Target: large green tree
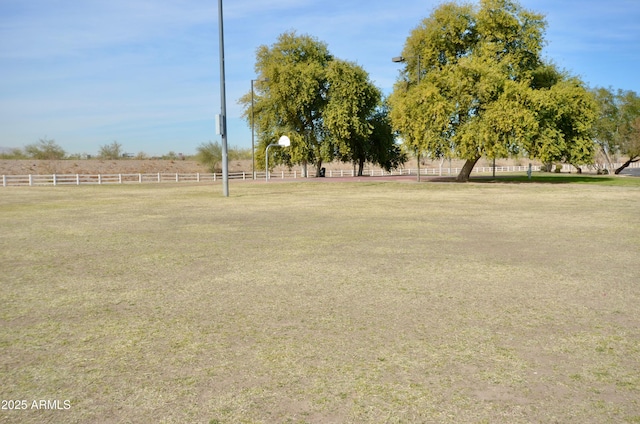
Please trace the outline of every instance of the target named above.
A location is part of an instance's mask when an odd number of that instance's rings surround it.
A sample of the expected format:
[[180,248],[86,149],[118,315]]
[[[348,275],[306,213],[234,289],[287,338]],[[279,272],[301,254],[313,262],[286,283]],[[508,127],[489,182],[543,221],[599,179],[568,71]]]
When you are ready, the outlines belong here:
[[617,152],[616,140],[619,132],[619,108],[616,99],[615,93],[609,89],[599,87],[591,90],[598,106],[598,116],[594,125],[594,140],[598,146],[602,155],[608,166],[609,170],[613,168],[613,157]]
[[324,115],[324,124],[337,156],[342,161],[354,163],[358,168],[357,175],[361,177],[365,162],[375,163],[387,170],[400,166],[406,159],[395,142],[395,137],[388,116],[388,106],[381,100],[382,96],[380,90],[371,83],[365,70],[356,64],[336,59],[332,61],[328,69],[329,99]]
[[372,128],[372,132],[367,141],[361,144],[361,149],[358,154],[354,156],[359,166],[359,171],[358,175],[362,175],[363,165],[365,161],[375,163],[387,171],[398,168],[407,161],[407,155],[396,142],[396,136],[393,130],[389,114],[388,102],[384,102],[368,120]]
[[530,91],[535,101],[533,106],[537,119],[537,131],[533,131],[524,139],[529,141],[524,143],[523,147],[531,157],[536,157],[545,163],[561,162],[571,164],[581,172],[581,165],[594,163],[593,125],[597,117],[597,105],[593,97],[579,79],[566,76],[559,76],[559,80],[551,86]]
[[259,136],[259,152],[264,152],[267,146],[277,140],[284,133],[290,137],[292,144],[286,153],[279,149],[276,153],[287,154],[290,162],[303,164],[306,168],[307,163],[316,164],[318,174],[323,161],[331,159],[330,150],[324,142],[326,138],[322,120],[322,113],[326,107],[328,100],[327,68],[333,58],[329,52],[327,45],[309,36],[299,36],[292,32],[281,34],[274,46],[269,47],[265,45],[260,46],[257,52],[256,71],[263,79],[268,79],[268,83],[256,85],[257,96],[254,102],[254,116],[260,117],[255,121]]
[[[391,136],[391,128],[387,127],[390,136],[386,138],[379,137],[381,127],[374,130],[381,108],[381,91],[374,86],[365,70],[354,63],[334,58],[325,44],[308,35],[298,35],[294,32],[281,34],[273,46],[259,46],[255,68],[260,80],[256,85],[252,103],[251,92],[242,97],[239,102],[245,106],[245,115],[249,121],[252,117],[259,136],[257,159],[263,161],[266,147],[285,133],[291,140],[291,146],[286,149],[273,149],[274,163],[299,164],[306,168],[307,163],[315,165],[318,176],[323,163],[337,158],[361,164],[363,160],[375,162],[388,161],[386,157],[374,154],[381,150],[380,143],[386,143]],[[377,142],[378,150],[374,151],[367,146]],[[393,146],[387,144],[388,150],[393,150]]]
[[614,92],[613,89],[600,88],[593,89],[593,94],[597,101],[599,114],[596,121],[594,135],[596,141],[610,166],[613,162],[610,156],[620,154],[627,157],[626,161],[615,170],[616,175],[631,164],[640,160],[640,134],[640,97],[633,91],[618,90]]
[[618,174],[632,163],[636,162],[640,160],[640,97],[633,91],[622,91],[619,95],[621,99],[621,121],[620,138],[618,143],[618,147],[621,154],[627,156],[627,161],[614,171]]
[[466,160],[457,180],[466,182],[474,166],[483,155],[494,158],[518,154],[528,154],[546,161],[565,160],[576,165],[589,162],[593,154],[593,144],[589,139],[590,123],[595,113],[593,102],[580,81],[562,74],[541,59],[546,24],[542,15],[524,9],[517,2],[508,0],[481,0],[478,8],[467,4],[447,3],[440,6],[414,30],[408,38],[403,52],[406,67],[390,98],[393,125],[413,149],[426,152],[433,158],[451,154]]
[[618,174],[632,163],[640,161],[640,115],[632,121],[626,134],[624,146],[624,151],[628,158],[626,162],[616,169],[615,173]]
[[370,82],[367,72],[356,64],[336,59],[331,62],[327,71],[327,80],[329,85],[327,106],[323,113],[323,123],[327,130],[328,138],[342,160],[356,163],[360,163],[359,174],[361,176],[363,163],[366,158],[366,143],[372,132],[372,128],[368,120],[379,103],[381,98],[381,92]]

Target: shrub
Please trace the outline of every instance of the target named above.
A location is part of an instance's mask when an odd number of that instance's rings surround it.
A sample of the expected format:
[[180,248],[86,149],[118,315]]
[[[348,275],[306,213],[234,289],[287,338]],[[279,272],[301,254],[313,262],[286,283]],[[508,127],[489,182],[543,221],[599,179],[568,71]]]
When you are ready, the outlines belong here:
[[17,148],[15,148],[8,150],[4,150],[0,155],[0,159],[26,159],[28,158],[26,154],[21,149]]
[[222,145],[218,142],[210,142],[200,145],[197,149],[197,153],[196,157],[199,162],[208,167],[211,172],[218,172],[220,169],[220,165],[222,161]]
[[25,147],[25,153],[27,157],[40,160],[59,160],[65,158],[66,152],[52,139],[45,139],[40,139],[38,143],[30,144]]
[[99,155],[102,159],[106,159],[113,160],[120,158],[122,151],[122,145],[115,141],[108,145],[104,145],[100,147]]

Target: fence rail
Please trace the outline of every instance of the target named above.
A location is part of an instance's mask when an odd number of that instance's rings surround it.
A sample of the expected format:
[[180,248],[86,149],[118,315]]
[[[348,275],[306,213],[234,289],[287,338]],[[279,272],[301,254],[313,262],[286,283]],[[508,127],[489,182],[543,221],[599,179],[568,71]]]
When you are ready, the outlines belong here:
[[[177,173],[140,173],[136,174],[70,174],[22,175],[2,175],[2,186],[47,186],[70,185],[103,184],[160,183],[199,182],[214,182],[222,178],[222,174],[200,173],[189,173],[185,174]],[[243,172],[228,175],[230,179],[250,179],[250,174]]]
[[[45,186],[103,184],[131,184],[154,183],[195,183],[216,182],[222,179],[222,173],[138,173],[136,174],[64,174],[28,175],[2,175],[2,186]],[[417,176],[419,170],[415,169],[402,169],[389,172],[379,169],[369,169],[363,172],[366,176]],[[420,176],[449,176],[456,175],[460,172],[460,168],[438,167],[420,168]],[[269,172],[270,179],[293,179],[304,178],[300,171],[299,170]],[[355,176],[355,170],[325,170],[325,177],[334,178]],[[496,166],[495,172],[523,172],[528,170],[529,166]],[[229,180],[252,180],[251,172],[237,172],[228,174]],[[494,172],[494,167],[477,167],[473,169],[473,174],[485,174]],[[256,172],[255,179],[265,179],[265,172]],[[569,165],[563,165],[562,172],[568,172],[573,168]],[[629,166],[635,168],[640,168],[640,163],[634,163]],[[539,171],[541,166],[532,166],[532,171]]]

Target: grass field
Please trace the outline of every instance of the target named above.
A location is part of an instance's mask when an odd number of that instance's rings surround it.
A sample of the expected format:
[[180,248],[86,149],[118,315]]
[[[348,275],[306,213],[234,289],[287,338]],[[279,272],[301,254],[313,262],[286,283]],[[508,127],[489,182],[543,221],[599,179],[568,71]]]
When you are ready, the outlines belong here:
[[231,198],[222,198],[220,185],[150,185],[0,189],[0,395],[4,407],[27,406],[22,410],[0,410],[0,423],[150,423],[569,423],[640,422],[640,186],[636,184],[469,184],[394,182],[332,183],[298,182],[265,184],[231,184]]

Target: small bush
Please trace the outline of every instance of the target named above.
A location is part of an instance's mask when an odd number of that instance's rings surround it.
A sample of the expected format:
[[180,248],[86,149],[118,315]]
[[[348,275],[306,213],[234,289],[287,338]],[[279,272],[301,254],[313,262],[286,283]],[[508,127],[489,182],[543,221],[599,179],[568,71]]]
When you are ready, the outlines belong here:
[[27,159],[28,157],[21,149],[17,148],[14,148],[0,153],[0,159]]
[[48,139],[46,138],[40,139],[38,143],[30,144],[25,147],[25,153],[29,158],[41,160],[60,160],[65,158],[66,154],[64,150],[52,139]]
[[98,155],[101,159],[114,160],[119,159],[122,155],[123,151],[122,150],[122,145],[116,141],[115,141],[108,145],[100,146],[99,154]]
[[542,165],[541,164],[540,171],[543,172],[551,172],[552,166],[554,166],[550,163],[546,163]]
[[213,142],[209,142],[198,146],[196,156],[198,161],[202,164],[208,167],[211,172],[218,172],[220,169],[220,165],[222,161],[222,148],[219,142]]

